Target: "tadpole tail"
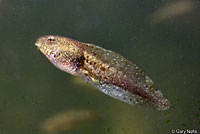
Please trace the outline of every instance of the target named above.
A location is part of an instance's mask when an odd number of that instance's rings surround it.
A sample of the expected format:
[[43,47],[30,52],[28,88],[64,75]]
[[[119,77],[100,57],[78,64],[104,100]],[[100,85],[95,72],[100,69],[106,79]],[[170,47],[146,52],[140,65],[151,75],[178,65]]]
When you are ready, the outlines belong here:
[[158,110],[166,110],[171,107],[169,100],[164,97],[161,91],[157,90],[146,90],[146,91],[148,95],[149,96],[145,96],[145,98],[143,95],[143,100],[140,101],[144,103],[140,103],[140,105],[141,105],[145,106],[144,105],[148,106],[148,105],[153,107]]

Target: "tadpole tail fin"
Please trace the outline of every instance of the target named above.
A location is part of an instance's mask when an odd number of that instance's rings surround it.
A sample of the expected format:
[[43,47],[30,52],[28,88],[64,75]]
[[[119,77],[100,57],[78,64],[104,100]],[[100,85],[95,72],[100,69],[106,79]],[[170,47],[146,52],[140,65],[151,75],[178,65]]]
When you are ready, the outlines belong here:
[[132,89],[130,90],[129,90],[133,95],[138,97],[139,105],[143,106],[147,106],[148,108],[148,106],[153,107],[158,110],[165,110],[169,108],[170,107],[170,103],[169,103],[168,99],[165,98],[160,90],[156,90],[155,88],[151,88],[143,89],[133,87],[129,89]]
[[151,95],[151,98],[153,99],[150,99],[152,104],[150,104],[158,110],[165,110],[169,108],[170,108],[170,101],[169,103],[168,99],[165,98],[160,90],[149,90],[146,92],[150,92],[147,94]]
[[91,79],[93,78],[88,77],[88,82],[89,82],[96,87],[101,91],[106,94],[114,98],[129,104],[132,105],[139,105],[148,107],[152,107],[158,110],[165,110],[169,108],[170,106],[170,105],[167,99],[163,97],[162,93],[158,90],[149,90],[147,91],[148,97],[141,96],[133,93],[127,90],[125,90],[117,86],[110,83],[106,83],[102,81]]

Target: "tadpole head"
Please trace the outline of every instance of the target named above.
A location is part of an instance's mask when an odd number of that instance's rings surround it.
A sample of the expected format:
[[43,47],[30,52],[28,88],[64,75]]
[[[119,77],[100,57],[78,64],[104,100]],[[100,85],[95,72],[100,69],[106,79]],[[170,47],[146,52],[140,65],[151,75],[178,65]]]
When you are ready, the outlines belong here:
[[59,36],[53,35],[46,35],[48,36],[43,36],[37,39],[35,45],[54,65],[60,69],[69,73],[74,73],[76,69],[76,65],[72,61],[77,58],[81,56],[82,52],[81,54],[80,48],[76,45],[76,41],[71,40],[71,39]]

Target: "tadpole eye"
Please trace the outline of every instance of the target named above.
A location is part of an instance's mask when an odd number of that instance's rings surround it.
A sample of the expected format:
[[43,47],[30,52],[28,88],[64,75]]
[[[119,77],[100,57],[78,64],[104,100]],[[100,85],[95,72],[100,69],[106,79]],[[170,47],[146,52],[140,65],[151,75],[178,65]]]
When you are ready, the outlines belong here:
[[49,36],[48,39],[49,42],[51,43],[55,41],[55,37],[53,36]]

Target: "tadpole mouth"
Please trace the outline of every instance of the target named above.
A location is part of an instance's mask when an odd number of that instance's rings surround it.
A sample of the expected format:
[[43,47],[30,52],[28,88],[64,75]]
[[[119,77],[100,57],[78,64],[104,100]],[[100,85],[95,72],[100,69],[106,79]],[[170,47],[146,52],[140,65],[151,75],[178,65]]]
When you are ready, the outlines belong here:
[[38,38],[35,43],[34,46],[35,46],[38,48],[36,49],[41,51],[41,43],[39,43],[39,38]]
[[35,47],[36,45],[37,50],[42,51],[43,48],[42,48],[41,44],[36,41],[34,45]]
[[37,50],[40,50],[40,46],[38,42],[38,41],[37,39],[34,45],[36,48],[37,46]]
[[35,45],[37,48],[37,50],[40,50],[39,46],[36,42]]

